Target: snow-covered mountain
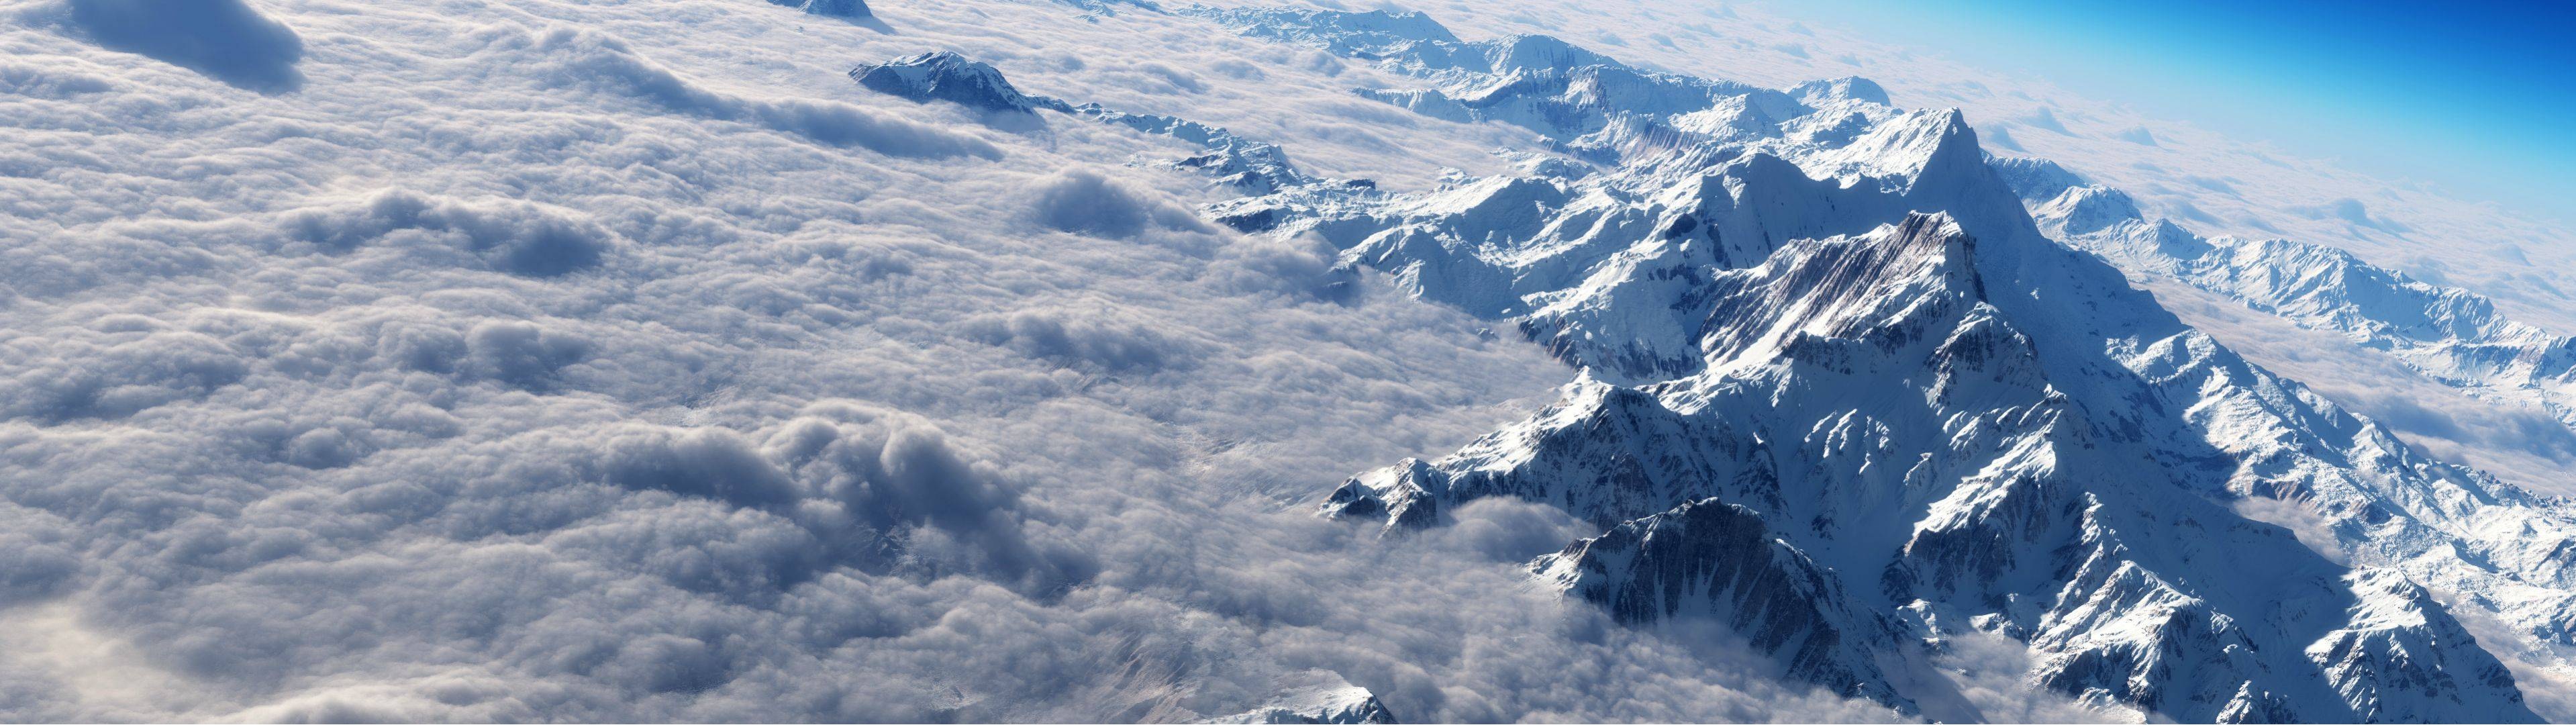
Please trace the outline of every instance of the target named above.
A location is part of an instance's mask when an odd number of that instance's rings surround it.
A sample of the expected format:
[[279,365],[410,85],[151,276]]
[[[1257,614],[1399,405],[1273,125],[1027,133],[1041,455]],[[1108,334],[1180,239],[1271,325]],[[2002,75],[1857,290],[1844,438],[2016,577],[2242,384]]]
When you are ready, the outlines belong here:
[[[1554,407],[1434,461],[1411,460],[1354,477],[1327,497],[1325,513],[1405,529],[1443,526],[1445,510],[1493,496],[1547,503],[1608,530],[1531,563],[1533,577],[1635,624],[1681,618],[1721,621],[1795,677],[1911,712],[1928,697],[1886,673],[1937,658],[1946,641],[1972,629],[2021,641],[2034,653],[2027,679],[2093,704],[2198,721],[2533,720],[2511,675],[2489,650],[2534,655],[2571,641],[2576,518],[2566,505],[2416,453],[2381,428],[2257,367],[2172,317],[2104,260],[2050,238],[2135,239],[2155,233],[2122,198],[2091,189],[2033,192],[2075,178],[2045,162],[1988,162],[1957,112],[1896,110],[1869,82],[1849,78],[1778,91],[1640,70],[1542,35],[1466,42],[1420,14],[1279,10],[1199,11],[1242,34],[1317,47],[1424,80],[1428,88],[1359,90],[1359,95],[1450,121],[1497,121],[1531,129],[1573,159],[1529,157],[1516,174],[1457,179],[1428,194],[1388,194],[1345,183],[1309,182],[1210,207],[1208,215],[1244,231],[1324,237],[1348,264],[1384,270],[1415,295],[1507,322],[1587,374]],[[2478,643],[2426,587],[2510,621],[2517,642]],[[2305,276],[2276,254],[2211,266]],[[2500,334],[2472,323],[2440,329],[2442,338]],[[2045,197],[2045,231],[2023,209],[2032,195]],[[2384,336],[2431,329],[2354,323]],[[2388,320],[2386,306],[2348,318]]]
[[2576,339],[2504,317],[2492,300],[2465,290],[2431,284],[2363,261],[2340,249],[2280,239],[2251,240],[2196,235],[2170,220],[2148,220],[2122,191],[2063,178],[2016,183],[2046,232],[2099,254],[2130,272],[2169,279],[2224,296],[2306,327],[2340,333],[2366,349],[2382,352],[2421,374],[2480,398],[2535,408],[2576,430]]
[[1278,698],[1258,708],[1230,716],[1203,721],[1212,724],[1281,725],[1382,725],[1399,722],[1367,688],[1352,686],[1335,675],[1319,672],[1310,676],[1325,682],[1297,687],[1281,694]]
[[1000,72],[988,64],[968,59],[952,51],[936,51],[853,69],[848,75],[861,87],[918,102],[944,101],[979,111],[994,113],[1028,113],[1040,109],[1071,111],[1070,107],[1055,99],[1025,94],[1010,84]]

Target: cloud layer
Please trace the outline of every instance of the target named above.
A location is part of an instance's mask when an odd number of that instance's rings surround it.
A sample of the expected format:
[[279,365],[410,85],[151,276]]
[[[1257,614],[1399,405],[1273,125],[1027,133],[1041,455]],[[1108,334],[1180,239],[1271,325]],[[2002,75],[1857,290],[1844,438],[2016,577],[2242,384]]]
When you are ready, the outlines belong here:
[[[850,66],[943,46],[979,53],[1039,92],[1201,117],[1307,145],[1309,163],[1419,184],[1516,136],[1500,129],[1427,129],[1341,91],[1358,68],[1265,43],[1222,41],[1165,14],[1018,3],[873,4],[884,27],[820,22],[767,3],[471,3],[437,9],[317,0],[258,5],[276,36],[297,40],[292,85],[248,83],[168,45],[143,48],[69,21],[0,30],[0,118],[0,472],[0,628],[32,635],[0,656],[0,711],[16,719],[1183,720],[1249,710],[1326,671],[1374,689],[1409,719],[1877,717],[1875,708],[1774,683],[1762,663],[1730,660],[1724,642],[1633,631],[1524,587],[1517,562],[1580,531],[1552,509],[1497,504],[1464,512],[1455,532],[1390,546],[1288,502],[1375,462],[1450,448],[1543,397],[1568,373],[1537,351],[1331,265],[1329,248],[1225,233],[1186,211],[1227,192],[1194,175],[1129,162],[1187,155],[1173,142],[1050,112],[1017,126],[863,92],[840,74]],[[39,3],[14,11],[61,18],[67,6]]]

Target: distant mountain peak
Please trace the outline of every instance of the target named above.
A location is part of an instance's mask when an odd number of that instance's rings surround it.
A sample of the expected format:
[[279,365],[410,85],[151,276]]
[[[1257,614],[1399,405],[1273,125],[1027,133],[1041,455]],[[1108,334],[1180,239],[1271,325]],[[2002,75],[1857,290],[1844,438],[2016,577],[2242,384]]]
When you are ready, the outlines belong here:
[[862,18],[871,16],[871,10],[864,0],[767,0],[772,4],[800,9],[807,14],[843,18]]
[[1811,105],[1821,105],[1835,101],[1855,101],[1890,106],[1890,101],[1885,90],[1875,82],[1858,76],[1843,76],[1836,78],[1808,81],[1792,88],[1790,92]]
[[2084,234],[2105,229],[2122,222],[2139,220],[2143,218],[2133,199],[2123,192],[2097,185],[2067,188],[2035,213],[2048,220],[2063,233]]

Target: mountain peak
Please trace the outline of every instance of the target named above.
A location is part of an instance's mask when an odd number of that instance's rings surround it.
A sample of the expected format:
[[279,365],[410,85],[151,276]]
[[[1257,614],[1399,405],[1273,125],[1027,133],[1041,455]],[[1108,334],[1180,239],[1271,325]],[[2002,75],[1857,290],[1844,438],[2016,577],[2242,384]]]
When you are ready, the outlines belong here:
[[1488,48],[1486,72],[1501,75],[1531,71],[1563,71],[1585,66],[1606,66],[1626,68],[1623,64],[1550,35],[1538,34],[1516,34],[1496,40],[1473,44]]
[[2124,222],[2141,220],[2143,216],[2132,198],[2126,193],[2100,185],[2090,185],[2069,188],[2044,205],[2033,210],[2033,215],[2066,234],[2086,234]]
[[1335,673],[1320,670],[1307,673],[1307,678],[1320,683],[1290,689],[1262,706],[1239,714],[1202,721],[1209,724],[1318,725],[1379,725],[1399,722],[1370,689],[1351,685]]
[[2084,179],[2051,160],[2016,156],[1992,156],[1986,161],[2004,180],[2009,188],[2024,201],[2043,202],[2055,198],[2067,189],[2088,184]]
[[1813,80],[1798,85],[1788,90],[1791,94],[1812,105],[1821,105],[1836,101],[1858,101],[1882,105],[1891,105],[1885,90],[1875,82],[1858,76],[1844,76],[1836,78]]
[[1923,178],[1974,164],[1982,168],[1984,155],[1976,142],[1974,132],[1958,109],[1931,109],[1906,112],[1875,127],[1843,147],[1805,158],[1801,164],[1811,175],[1841,179],[1848,183],[1874,182],[1892,188],[1911,188]]
[[871,16],[871,10],[864,0],[769,0],[772,4],[797,8],[810,15],[846,18],[863,18]]
[[1042,109],[1070,112],[1070,105],[1053,98],[1021,93],[992,65],[970,59],[952,51],[935,51],[896,59],[879,64],[854,68],[847,74],[863,87],[917,102],[946,101],[985,112],[1027,113]]

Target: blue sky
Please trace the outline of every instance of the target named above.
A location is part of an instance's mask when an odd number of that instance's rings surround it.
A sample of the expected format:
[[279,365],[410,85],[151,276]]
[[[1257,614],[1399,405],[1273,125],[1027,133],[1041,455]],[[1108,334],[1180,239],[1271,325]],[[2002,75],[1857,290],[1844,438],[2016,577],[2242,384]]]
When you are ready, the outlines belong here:
[[2181,1],[2157,3],[2072,3],[2008,0],[1934,4],[1891,0],[1810,0],[1766,3],[1766,10],[1815,25],[1835,25],[1881,42],[1935,51],[1964,62],[2035,75],[2092,98],[2129,104],[2152,116],[2188,122],[2240,138],[2268,141],[2299,155],[2336,159],[2348,168],[2393,179],[2424,181],[2464,199],[2491,201],[2537,219],[2576,222],[2576,92],[2576,54],[2566,36],[2576,23],[2576,6],[2482,2],[2459,4]]

